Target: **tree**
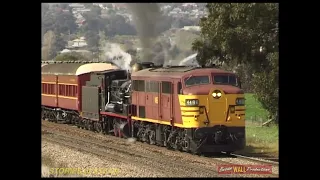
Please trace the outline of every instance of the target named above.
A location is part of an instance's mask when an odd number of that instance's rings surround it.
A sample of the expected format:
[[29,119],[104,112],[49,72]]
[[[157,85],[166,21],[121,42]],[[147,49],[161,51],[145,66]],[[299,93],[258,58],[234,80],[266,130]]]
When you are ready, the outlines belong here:
[[200,38],[193,42],[193,50],[198,51],[197,59],[199,64],[203,65],[214,59],[228,64],[243,65],[249,67],[254,75],[251,83],[258,99],[274,120],[278,110],[278,60],[277,56],[278,50],[278,4],[272,3],[222,3],[208,3],[206,7],[209,13],[208,17],[205,17],[200,20],[201,34]]
[[65,10],[68,9],[69,9],[69,5],[66,3],[60,3],[60,7]]
[[43,39],[42,54],[42,59],[46,60],[50,60],[55,56],[54,47],[54,46],[56,39],[55,33],[53,31],[49,31],[44,35]]
[[81,54],[76,52],[70,52],[72,53],[67,53],[59,54],[59,55],[55,57],[55,61],[75,61],[79,60],[82,61],[86,61],[89,59],[87,58]]
[[43,5],[42,8],[43,8],[42,17],[42,29],[44,33],[50,30],[54,31],[56,35],[61,33],[65,34],[74,33],[78,30],[78,27],[76,23],[75,22],[75,18],[72,13],[68,12],[58,11],[55,9],[49,9],[47,5]]

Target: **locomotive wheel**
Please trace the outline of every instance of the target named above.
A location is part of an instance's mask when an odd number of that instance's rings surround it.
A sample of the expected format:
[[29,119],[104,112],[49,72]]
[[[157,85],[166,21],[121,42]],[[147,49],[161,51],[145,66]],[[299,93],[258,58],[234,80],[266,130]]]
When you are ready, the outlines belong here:
[[83,120],[85,121],[84,124],[84,129],[89,130],[89,125],[88,127],[89,123],[88,125],[88,120]]
[[42,109],[41,115],[41,119],[44,120],[45,120],[44,115],[44,111]]
[[95,124],[95,128],[96,132],[101,133],[102,132],[102,128],[101,123],[97,122]]
[[116,125],[112,126],[114,127],[114,131],[113,129],[114,135],[116,137],[118,137],[118,132],[119,134],[118,128],[117,130]]
[[118,137],[123,138],[120,128],[116,129],[118,130]]
[[88,128],[90,131],[94,131],[93,121],[92,123],[89,119],[88,124]]

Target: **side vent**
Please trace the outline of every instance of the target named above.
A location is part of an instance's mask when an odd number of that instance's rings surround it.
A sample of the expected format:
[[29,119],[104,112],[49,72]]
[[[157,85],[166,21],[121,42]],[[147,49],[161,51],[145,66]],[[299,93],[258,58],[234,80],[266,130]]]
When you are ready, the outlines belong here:
[[139,117],[141,118],[145,118],[145,106],[139,106]]

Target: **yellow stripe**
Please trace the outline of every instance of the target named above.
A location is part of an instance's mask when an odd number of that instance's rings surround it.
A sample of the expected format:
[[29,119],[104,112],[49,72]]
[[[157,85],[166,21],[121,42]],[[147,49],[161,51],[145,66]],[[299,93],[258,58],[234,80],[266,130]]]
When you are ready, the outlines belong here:
[[45,84],[56,84],[56,82],[47,82],[43,81],[40,83]]
[[75,99],[73,100],[79,99],[77,97],[63,96],[59,95],[58,97],[60,98],[71,99]]
[[[69,85],[78,86],[78,84],[66,83],[57,83],[60,85]],[[56,84],[56,82],[46,82],[42,81],[41,83],[46,84]]]
[[57,83],[60,85],[70,85],[77,86],[77,84],[64,83]]
[[55,97],[57,96],[55,95],[45,94],[41,94],[42,96]]
[[181,107],[181,111],[199,111],[199,107],[189,107],[181,106],[180,109]]
[[184,116],[195,116],[200,115],[200,114],[199,110],[198,112],[193,112],[181,111],[181,115]]
[[[164,121],[152,119],[146,118],[141,118],[134,116],[132,116],[132,119],[137,120],[150,122],[160,124],[170,125],[172,124],[168,121]],[[174,123],[174,126],[179,127],[184,127],[182,124]]]
[[[75,97],[63,96],[59,95],[58,98],[72,99],[76,99],[75,100],[79,98]],[[56,95],[44,94],[40,94],[43,96],[52,97],[56,97]]]

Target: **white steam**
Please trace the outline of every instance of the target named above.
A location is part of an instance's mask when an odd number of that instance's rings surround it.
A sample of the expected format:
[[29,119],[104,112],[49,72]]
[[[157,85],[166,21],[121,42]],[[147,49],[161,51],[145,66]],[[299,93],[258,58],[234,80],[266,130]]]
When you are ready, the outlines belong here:
[[130,62],[131,64],[132,59],[131,55],[122,50],[118,44],[112,43],[106,43],[105,47],[103,49],[105,57],[107,62],[112,62],[118,66],[120,68],[124,70],[128,70],[131,71]]
[[199,65],[196,59],[197,53],[196,53],[194,54],[193,54],[187,57],[180,61],[179,66],[199,66]]

